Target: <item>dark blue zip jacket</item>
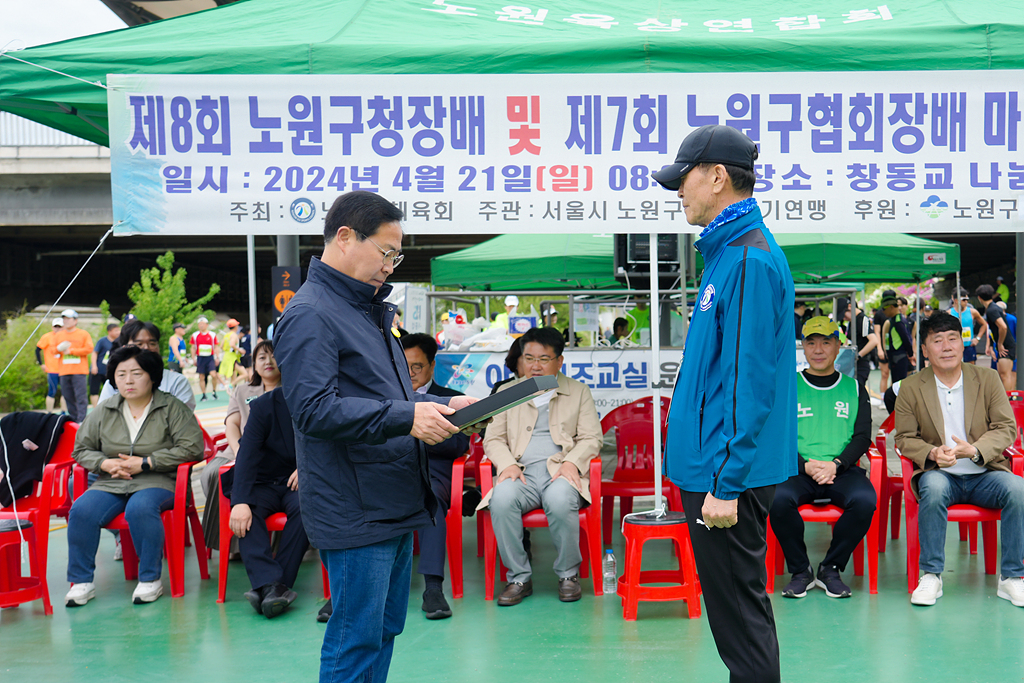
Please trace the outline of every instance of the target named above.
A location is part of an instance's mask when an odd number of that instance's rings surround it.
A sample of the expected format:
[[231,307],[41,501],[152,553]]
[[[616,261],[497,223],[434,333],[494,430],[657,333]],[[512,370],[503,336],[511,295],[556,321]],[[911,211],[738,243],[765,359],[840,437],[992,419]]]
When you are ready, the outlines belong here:
[[307,279],[289,303],[275,329],[275,357],[281,369],[284,397],[295,428],[296,454],[303,521],[311,544],[320,549],[346,549],[376,543],[430,525],[437,506],[430,486],[426,445],[411,436],[415,401],[447,403],[450,399],[414,393],[403,349],[390,330],[396,307],[383,301],[392,289],[388,284],[375,293],[373,286],[354,279],[312,258]]
[[709,492],[721,500],[735,499],[746,489],[779,483],[796,474],[794,455],[797,449],[795,352],[792,323],[794,286],[787,260],[764,223],[758,207],[727,223],[695,242],[706,262],[700,291],[688,333],[683,360],[670,409],[666,445],[666,473],[675,484],[687,492]]

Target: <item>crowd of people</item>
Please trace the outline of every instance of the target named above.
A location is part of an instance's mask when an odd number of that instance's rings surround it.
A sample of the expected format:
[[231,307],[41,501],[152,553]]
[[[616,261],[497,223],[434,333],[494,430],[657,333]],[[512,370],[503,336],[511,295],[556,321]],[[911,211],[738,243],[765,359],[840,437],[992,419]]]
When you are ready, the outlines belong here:
[[[271,620],[297,600],[294,584],[305,554],[315,545],[329,577],[332,597],[316,617],[328,623],[321,656],[321,680],[369,672],[383,679],[405,618],[411,583],[412,532],[419,532],[423,613],[432,621],[454,615],[445,595],[446,525],[451,500],[452,462],[467,452],[472,425],[454,425],[448,417],[475,401],[434,381],[438,344],[432,336],[402,331],[385,281],[401,260],[400,216],[392,204],[371,193],[355,192],[340,196],[325,219],[325,254],[312,260],[308,279],[277,324],[275,342],[260,340],[232,319],[222,339],[201,316],[191,337],[183,322],[163,344],[156,324],[134,318],[109,326],[95,345],[70,308],[38,343],[37,355],[49,374],[52,410],[59,385],[72,420],[81,423],[72,457],[89,473],[89,488],[73,502],[68,525],[67,607],[83,606],[96,597],[94,575],[101,530],[123,512],[140,562],[134,604],[152,603],[162,595],[163,512],[172,500],[177,465],[203,459],[203,435],[195,416],[196,394],[182,372],[195,366],[201,402],[232,385],[225,422],[227,448],[207,464],[200,478],[207,502],[202,520],[208,547],[240,554],[251,588],[243,594],[256,613]],[[882,293],[879,320],[846,303],[831,319],[794,307],[796,331],[809,367],[794,374],[788,306],[793,291],[763,272],[751,274],[765,279],[750,307],[773,317],[777,356],[770,374],[745,368],[758,336],[731,340],[745,367],[728,366],[714,335],[712,314],[695,319],[691,354],[705,365],[687,365],[668,423],[667,471],[676,484],[707,478],[683,494],[711,625],[716,634],[758,623],[774,635],[774,616],[756,580],[765,569],[755,561],[768,515],[792,574],[782,596],[801,599],[818,586],[832,599],[853,595],[841,575],[869,527],[879,500],[859,462],[872,443],[868,381],[873,357],[889,366],[881,389],[892,397],[898,449],[915,463],[913,490],[920,503],[921,579],[911,603],[931,606],[941,597],[946,509],[960,501],[1002,509],[1002,558],[997,596],[1024,607],[1024,481],[1012,475],[1005,453],[1017,432],[1005,389],[1015,360],[1015,326],[991,285],[978,286],[976,305],[959,289],[948,311],[925,309],[917,320],[894,290]],[[550,528],[559,601],[581,599],[578,510],[590,504],[589,463],[604,441],[591,389],[562,373],[566,335],[550,325],[530,329],[513,343],[505,362],[513,377],[494,386],[495,393],[526,377],[555,376],[557,388],[493,417],[481,441],[497,475],[493,489],[479,499],[469,495],[459,515],[487,509],[508,578],[496,604],[515,606],[534,593],[533,557],[522,514],[543,509]],[[808,555],[799,505],[824,499],[845,510],[816,569]],[[777,244],[766,242],[752,208],[741,209],[717,239],[742,235],[721,248],[743,246],[742,268],[751,245],[765,272],[777,271]],[[752,660],[719,639],[719,650],[731,670],[778,670],[777,641],[771,636]],[[742,381],[760,398],[746,414],[711,392]],[[724,445],[728,457],[714,469],[699,463],[714,433],[729,431],[737,434]],[[772,434],[783,455],[769,463],[755,457],[752,433]],[[835,370],[840,347],[849,336],[856,337],[856,370],[851,377]],[[989,332],[996,371],[968,362]],[[747,559],[724,574],[754,577],[747,591],[718,576],[739,552]],[[221,538],[217,498],[229,498],[231,539]],[[275,548],[267,531],[267,518],[281,511],[288,517]],[[618,340],[637,328],[636,321],[620,318],[612,326]],[[723,280],[718,306],[743,306],[743,291],[733,300]],[[757,304],[757,296],[787,300],[781,312]],[[729,178],[704,169],[701,183],[728,185]],[[796,440],[787,446],[793,420]],[[89,390],[98,398],[88,411]]]

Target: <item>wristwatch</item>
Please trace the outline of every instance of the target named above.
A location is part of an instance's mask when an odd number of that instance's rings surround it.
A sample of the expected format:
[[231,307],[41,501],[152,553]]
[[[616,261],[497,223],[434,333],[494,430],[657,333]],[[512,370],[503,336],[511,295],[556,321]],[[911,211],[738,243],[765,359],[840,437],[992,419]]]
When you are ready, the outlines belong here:
[[837,471],[843,468],[843,463],[841,459],[837,457],[838,458],[833,458],[832,462],[836,465]]
[[146,472],[151,470],[151,466],[148,457],[143,457],[141,465],[141,471]]
[[983,465],[983,459],[979,449],[975,446],[976,453],[971,459],[972,462],[977,465]]

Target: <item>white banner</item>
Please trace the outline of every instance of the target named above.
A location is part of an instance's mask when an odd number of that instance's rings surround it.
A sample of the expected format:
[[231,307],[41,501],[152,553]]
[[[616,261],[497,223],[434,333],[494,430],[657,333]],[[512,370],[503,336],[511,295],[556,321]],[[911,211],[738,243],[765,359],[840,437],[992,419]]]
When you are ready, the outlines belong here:
[[403,321],[405,329],[411,333],[427,333],[429,318],[427,292],[426,288],[411,285],[406,288]]
[[651,172],[672,162],[682,138],[697,126],[716,123],[740,129],[760,145],[755,193],[769,226],[780,232],[903,232],[1024,231],[1024,170],[1021,71],[935,71],[929,72],[487,75],[109,75],[109,106],[115,234],[319,234],[326,211],[339,193],[360,189],[379,192],[404,210],[409,233],[689,232],[680,199],[651,180]]
[[[651,353],[649,349],[575,351],[566,349],[564,353],[564,363],[561,371],[569,377],[584,383],[591,388],[598,414],[602,417],[614,408],[652,394],[652,381],[649,377]],[[505,354],[479,353],[460,354],[452,353],[439,353],[436,357],[434,380],[438,383],[471,396],[481,398],[489,395],[494,384],[513,375],[504,365]],[[663,352],[660,370],[655,375],[664,396],[671,396],[679,366],[680,351]]]

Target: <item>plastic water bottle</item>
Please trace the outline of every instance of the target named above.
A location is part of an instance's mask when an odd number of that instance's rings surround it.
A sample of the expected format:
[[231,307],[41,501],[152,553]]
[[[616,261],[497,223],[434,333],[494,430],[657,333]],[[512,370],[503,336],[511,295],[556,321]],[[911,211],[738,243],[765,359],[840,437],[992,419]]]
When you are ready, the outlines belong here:
[[607,549],[602,560],[603,589],[604,595],[614,595],[617,591],[617,572],[616,559],[612,549]]

